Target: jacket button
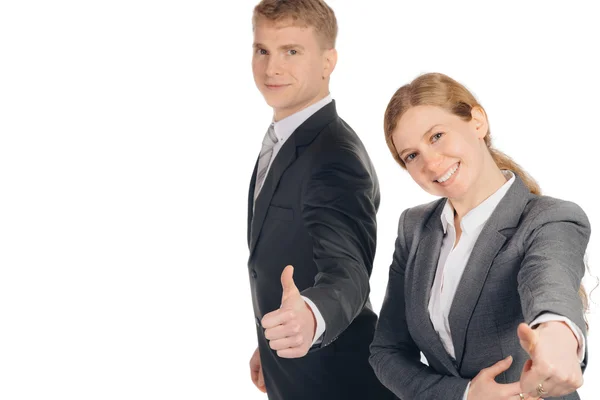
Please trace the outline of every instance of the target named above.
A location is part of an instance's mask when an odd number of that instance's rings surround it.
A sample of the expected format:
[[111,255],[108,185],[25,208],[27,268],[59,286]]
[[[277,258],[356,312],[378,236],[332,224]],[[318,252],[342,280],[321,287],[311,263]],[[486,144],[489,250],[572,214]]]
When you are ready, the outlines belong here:
[[257,278],[257,274],[255,270],[253,269],[252,268],[251,273],[252,277],[255,279]]

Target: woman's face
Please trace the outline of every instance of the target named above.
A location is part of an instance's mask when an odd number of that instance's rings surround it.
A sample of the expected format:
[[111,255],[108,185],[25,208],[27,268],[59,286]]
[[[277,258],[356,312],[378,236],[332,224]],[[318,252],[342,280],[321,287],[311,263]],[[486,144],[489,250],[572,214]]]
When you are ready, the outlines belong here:
[[394,145],[414,181],[430,194],[453,199],[462,199],[473,190],[483,168],[485,144],[483,139],[488,129],[485,113],[479,108],[473,108],[471,121],[466,121],[442,108],[434,106],[415,106],[406,111],[399,121],[392,135]]

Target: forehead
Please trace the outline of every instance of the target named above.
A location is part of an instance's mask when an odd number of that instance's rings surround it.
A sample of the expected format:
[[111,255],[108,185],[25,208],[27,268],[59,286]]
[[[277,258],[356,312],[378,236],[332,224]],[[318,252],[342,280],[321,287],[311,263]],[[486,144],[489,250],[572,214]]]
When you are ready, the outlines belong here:
[[439,124],[448,125],[453,123],[457,117],[443,109],[439,107],[426,105],[415,106],[408,109],[399,120],[393,133],[394,141],[399,145],[403,142],[411,142],[418,139],[432,127]]
[[258,43],[276,45],[274,46],[284,45],[292,43],[304,45],[317,44],[317,36],[315,30],[312,26],[307,26],[289,19],[281,21],[271,21],[263,19],[259,19],[254,27],[254,41]]

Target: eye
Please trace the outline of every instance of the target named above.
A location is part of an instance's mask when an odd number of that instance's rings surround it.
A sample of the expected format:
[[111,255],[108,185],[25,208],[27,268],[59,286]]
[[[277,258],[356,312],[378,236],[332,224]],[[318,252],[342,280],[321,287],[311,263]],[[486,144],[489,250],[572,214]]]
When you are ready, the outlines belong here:
[[444,134],[445,133],[439,132],[435,134],[431,137],[431,142],[433,143],[438,141]]
[[291,49],[289,51],[288,49],[288,54],[291,55],[295,55],[297,54],[297,50]]
[[262,55],[266,55],[267,53],[267,51],[265,49],[259,48],[256,51],[256,53]]
[[404,160],[405,163],[409,163],[410,161],[414,160],[414,159],[417,155],[417,153],[412,153],[408,155],[407,155]]

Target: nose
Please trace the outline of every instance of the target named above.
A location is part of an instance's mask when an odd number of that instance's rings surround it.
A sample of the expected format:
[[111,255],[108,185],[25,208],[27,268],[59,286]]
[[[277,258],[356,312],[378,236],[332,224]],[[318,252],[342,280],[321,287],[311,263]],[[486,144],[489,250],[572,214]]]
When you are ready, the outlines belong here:
[[268,57],[267,64],[265,72],[267,76],[272,76],[279,75],[281,71],[281,63],[277,56],[273,56],[272,55]]
[[423,167],[425,171],[433,173],[439,172],[439,167],[443,159],[443,158],[438,152],[432,151],[422,151],[421,155],[423,162]]

